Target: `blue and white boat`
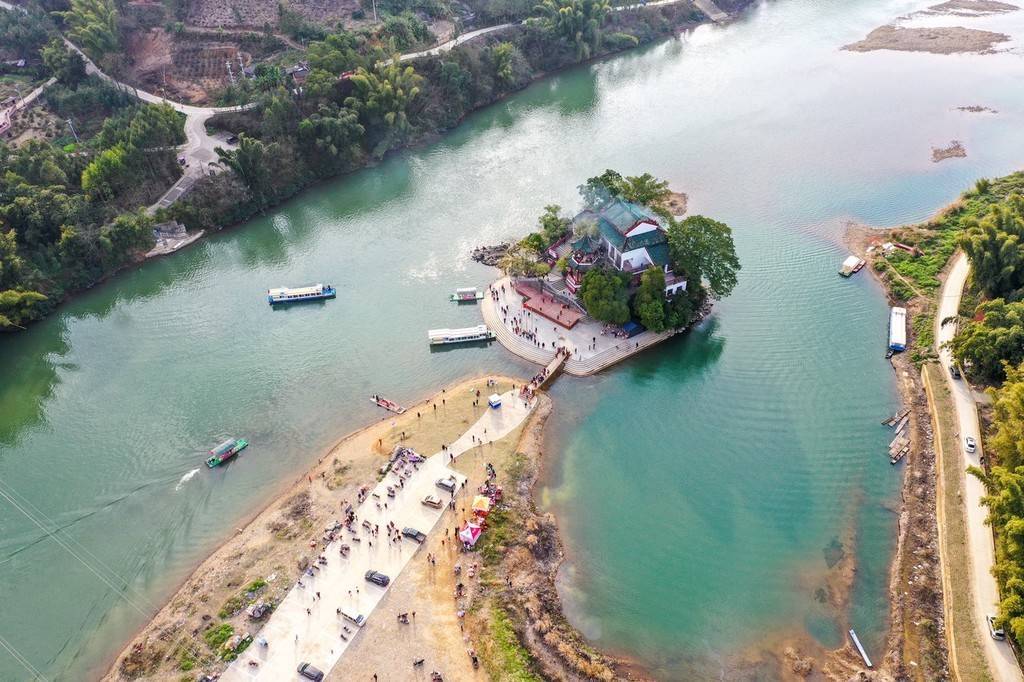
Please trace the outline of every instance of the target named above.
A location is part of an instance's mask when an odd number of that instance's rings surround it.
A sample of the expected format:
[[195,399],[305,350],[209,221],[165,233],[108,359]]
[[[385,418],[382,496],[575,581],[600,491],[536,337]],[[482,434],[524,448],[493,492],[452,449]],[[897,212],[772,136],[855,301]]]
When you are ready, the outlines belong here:
[[331,285],[318,283],[299,287],[283,287],[268,290],[267,295],[268,303],[273,305],[336,298],[336,289]]

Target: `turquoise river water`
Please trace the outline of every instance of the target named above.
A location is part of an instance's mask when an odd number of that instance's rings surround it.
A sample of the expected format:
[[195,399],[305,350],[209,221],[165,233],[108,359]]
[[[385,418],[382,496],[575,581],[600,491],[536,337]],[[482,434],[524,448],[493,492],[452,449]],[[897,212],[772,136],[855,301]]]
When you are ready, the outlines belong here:
[[[561,378],[553,390],[557,410],[546,451],[551,470],[541,496],[563,521],[569,558],[561,585],[571,619],[599,645],[635,657],[665,679],[748,676],[731,661],[779,633],[807,633],[827,647],[841,642],[843,627],[855,626],[873,655],[880,656],[887,616],[886,577],[893,548],[900,473],[883,456],[887,433],[877,423],[897,406],[892,373],[883,356],[887,304],[871,277],[838,278],[843,227],[848,219],[879,225],[923,219],[979,177],[1007,173],[1024,162],[1024,64],[1018,41],[999,54],[979,56],[844,52],[837,49],[928,0],[777,1],[759,5],[728,27],[703,27],[679,39],[557,75],[473,117],[440,142],[311,191],[263,217],[122,276],[78,298],[26,333],[0,338],[0,637],[50,680],[97,678],[110,658],[204,556],[342,434],[381,416],[366,398],[375,391],[407,404],[471,372],[533,372],[498,346],[429,352],[424,333],[431,327],[476,324],[478,310],[446,303],[455,286],[487,283],[496,273],[468,260],[470,247],[524,234],[547,202],[576,207],[575,185],[606,168],[656,174],[690,195],[691,208],[732,224],[743,267],[739,288],[694,332],[590,379]],[[858,571],[849,608],[837,613],[814,598],[825,571],[826,548],[838,541],[856,555]],[[271,312],[262,295],[267,286],[326,280],[340,287],[336,302]],[[242,459],[225,470],[197,470],[208,447],[233,433],[254,443]],[[955,21],[1023,36],[1024,11],[1002,17]],[[930,147],[963,140],[969,157],[932,164]],[[29,679],[15,658],[0,650],[0,680]],[[967,114],[954,108],[974,104],[994,107],[999,114]]]

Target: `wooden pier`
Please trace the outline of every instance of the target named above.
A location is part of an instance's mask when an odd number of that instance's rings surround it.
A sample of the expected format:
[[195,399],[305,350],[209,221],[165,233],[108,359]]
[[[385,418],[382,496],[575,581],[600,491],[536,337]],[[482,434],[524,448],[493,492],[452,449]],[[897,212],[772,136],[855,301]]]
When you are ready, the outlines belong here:
[[910,409],[904,409],[892,417],[882,422],[882,424],[893,428],[895,435],[888,448],[888,453],[891,465],[895,465],[905,457],[909,453],[911,446],[911,440],[907,433],[907,429],[910,419]]

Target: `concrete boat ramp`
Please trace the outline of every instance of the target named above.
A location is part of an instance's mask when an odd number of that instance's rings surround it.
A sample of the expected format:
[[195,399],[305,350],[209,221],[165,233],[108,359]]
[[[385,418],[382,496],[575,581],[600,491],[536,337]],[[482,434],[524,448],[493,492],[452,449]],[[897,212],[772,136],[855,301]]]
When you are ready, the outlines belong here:
[[[537,401],[525,402],[513,390],[503,394],[501,408],[487,410],[448,450],[431,455],[399,488],[397,475],[389,472],[356,509],[358,536],[342,529],[341,536],[322,551],[328,562],[314,577],[303,576],[303,586],[295,585],[273,612],[269,620],[255,638],[266,638],[268,647],[254,642],[219,678],[231,682],[298,680],[297,667],[302,662],[308,662],[326,673],[338,664],[349,644],[359,637],[361,628],[339,616],[336,609],[366,617],[363,629],[375,627],[374,611],[387,589],[367,582],[363,575],[370,569],[389,575],[393,584],[421,546],[412,540],[404,539],[399,543],[389,542],[386,526],[390,520],[400,529],[409,526],[429,535],[449,508],[435,509],[420,503],[425,496],[433,494],[446,502],[452,499],[451,494],[434,485],[438,479],[453,475],[460,485],[454,499],[459,500],[473,496],[473,491],[461,487],[466,478],[448,467],[450,458],[505,436],[519,426],[531,412]],[[382,531],[375,538],[361,526],[364,521],[378,525]],[[338,549],[343,542],[351,547],[348,557],[342,557]],[[390,499],[386,493],[389,485],[395,488],[396,496]]]

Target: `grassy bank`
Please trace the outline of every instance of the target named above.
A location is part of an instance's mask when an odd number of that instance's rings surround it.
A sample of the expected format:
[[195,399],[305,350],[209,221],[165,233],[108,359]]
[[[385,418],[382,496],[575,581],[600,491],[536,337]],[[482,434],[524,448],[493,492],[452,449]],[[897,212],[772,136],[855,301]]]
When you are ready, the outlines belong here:
[[958,429],[957,417],[947,383],[939,365],[931,362],[922,368],[923,380],[931,411],[937,474],[937,509],[945,610],[947,635],[950,651],[950,666],[954,676],[960,679],[983,682],[991,679],[974,620],[970,561],[966,523],[963,506],[963,488],[965,476],[959,455],[959,444],[955,435]]

